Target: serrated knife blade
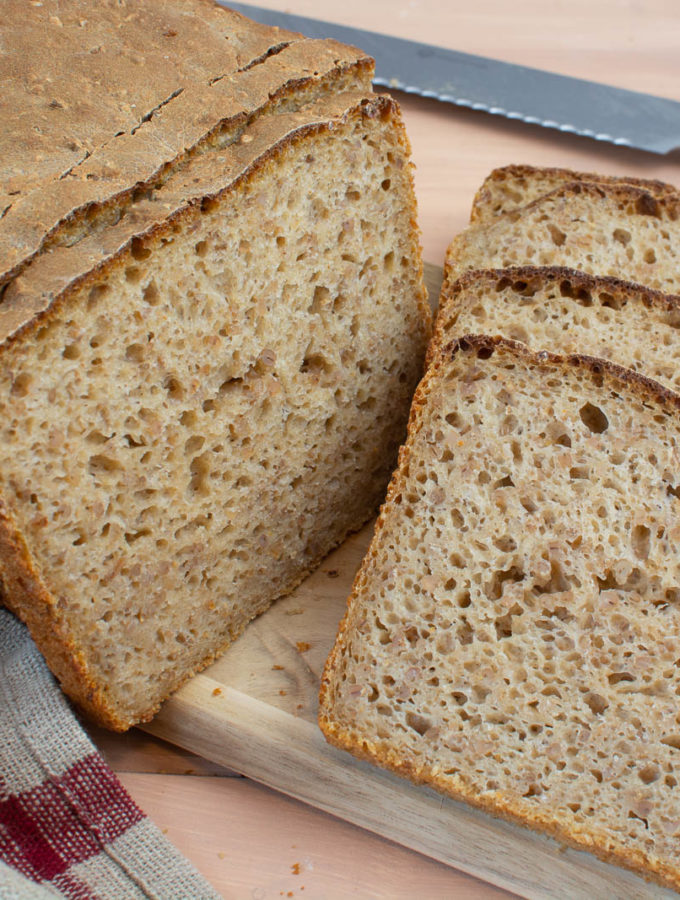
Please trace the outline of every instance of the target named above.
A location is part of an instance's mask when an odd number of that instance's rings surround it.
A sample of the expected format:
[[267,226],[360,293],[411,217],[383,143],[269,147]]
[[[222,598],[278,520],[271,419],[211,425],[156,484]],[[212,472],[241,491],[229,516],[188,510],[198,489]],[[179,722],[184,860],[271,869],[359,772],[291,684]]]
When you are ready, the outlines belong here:
[[359,47],[377,61],[374,84],[521,121],[622,146],[664,154],[680,146],[680,102],[673,100],[500,61],[369,31],[260,7],[219,0],[217,1],[261,23],[299,32],[311,38],[330,38]]

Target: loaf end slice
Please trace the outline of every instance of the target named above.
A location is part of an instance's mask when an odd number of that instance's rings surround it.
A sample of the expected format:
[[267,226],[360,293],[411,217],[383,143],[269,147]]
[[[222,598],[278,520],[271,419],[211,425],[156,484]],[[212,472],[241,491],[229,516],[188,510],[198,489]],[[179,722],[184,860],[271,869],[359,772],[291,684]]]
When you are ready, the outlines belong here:
[[471,225],[454,239],[447,252],[445,267],[445,284],[450,285],[467,270],[529,265],[536,266],[564,266],[596,275],[610,276],[642,284],[667,293],[680,293],[680,194],[667,194],[659,198],[637,186],[616,184],[570,183],[520,208],[508,212],[488,224]]
[[151,717],[168,694],[222,651],[254,617],[291,589],[339,542],[372,515],[383,496],[403,433],[429,334],[408,144],[397,106],[388,98],[352,93],[329,97],[301,110],[258,118],[241,141],[199,161],[107,229],[41,255],[4,291],[0,402],[0,584],[5,603],[27,623],[38,645],[71,697],[101,723],[120,730]]
[[318,720],[329,742],[459,800],[543,832],[678,889],[680,885],[680,804],[677,787],[680,596],[678,468],[680,398],[641,376],[596,358],[538,353],[501,338],[470,337],[441,349],[416,393],[405,446],[323,676]]
[[430,351],[431,356],[436,346],[471,333],[500,335],[526,344],[535,350],[547,349],[562,353],[581,353],[607,359],[651,377],[672,390],[680,393],[680,298],[609,277],[598,277],[560,267],[517,267],[505,269],[468,272],[442,293],[435,332]]
[[614,176],[554,167],[538,167],[514,164],[495,169],[489,174],[476,194],[473,202],[470,221],[474,223],[488,222],[508,211],[519,208],[554,190],[573,182],[589,182],[618,185],[627,184],[641,188],[658,197],[677,194],[677,188],[670,184],[657,180],[640,178],[633,176]]

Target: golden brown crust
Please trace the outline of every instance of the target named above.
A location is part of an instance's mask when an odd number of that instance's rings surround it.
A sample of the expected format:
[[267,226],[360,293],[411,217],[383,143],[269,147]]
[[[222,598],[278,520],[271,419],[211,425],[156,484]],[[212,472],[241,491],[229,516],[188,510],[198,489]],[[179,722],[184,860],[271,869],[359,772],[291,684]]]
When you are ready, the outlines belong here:
[[641,373],[632,370],[608,360],[581,354],[561,354],[546,350],[534,351],[523,344],[500,336],[478,335],[466,335],[441,347],[439,352],[443,355],[454,356],[459,352],[473,351],[479,354],[490,354],[500,350],[504,352],[510,351],[530,364],[537,365],[549,364],[556,367],[561,366],[565,368],[584,368],[599,379],[602,375],[618,382],[622,382],[635,391],[641,398],[665,406],[668,415],[676,415],[680,410],[680,395]]
[[534,352],[524,345],[498,336],[468,335],[443,346],[438,345],[433,359],[414,396],[406,441],[400,452],[399,465],[391,481],[375,527],[373,539],[355,579],[344,616],[339,626],[337,637],[322,674],[319,696],[318,723],[327,740],[333,745],[406,778],[417,784],[424,784],[456,800],[460,800],[503,819],[545,833],[574,848],[587,851],[606,861],[622,866],[676,890],[680,890],[680,873],[677,868],[637,850],[629,848],[596,830],[586,827],[569,827],[550,815],[499,792],[481,795],[470,788],[462,777],[442,776],[431,766],[418,766],[394,750],[387,741],[371,741],[334,721],[331,697],[332,687],[358,613],[360,590],[369,578],[381,535],[396,499],[404,491],[414,438],[422,426],[429,392],[436,383],[440,371],[449,359],[460,353],[488,356],[499,352],[519,358],[529,365],[584,369],[596,378],[610,381],[614,389],[623,383],[650,404],[658,404],[669,417],[680,413],[680,396],[644,376],[607,361],[579,354],[563,355],[544,351]]
[[9,11],[7,41],[13,68],[9,106],[15,119],[0,137],[0,179],[5,193],[0,198],[0,285],[17,275],[39,251],[57,243],[73,241],[74,235],[100,221],[111,221],[145,188],[155,186],[196,153],[212,146],[217,138],[290,97],[300,96],[325,82],[350,82],[369,89],[373,61],[356,49],[258,25],[207,0],[190,0],[182,5],[162,0],[144,0],[125,18],[113,4],[82,2],[72,10],[63,10],[52,0],[43,3]]
[[589,852],[606,862],[621,866],[676,891],[680,889],[680,872],[661,860],[652,859],[642,852],[613,841],[605,834],[585,829],[574,830],[563,826],[553,818],[533,810],[522,810],[514,800],[499,793],[488,796],[481,796],[472,790],[459,777],[453,788],[451,775],[444,777],[432,774],[427,768],[414,766],[409,760],[400,757],[388,746],[357,739],[349,732],[338,728],[319,711],[319,724],[328,742],[358,758],[388,770],[418,785],[425,785],[454,800],[466,803],[497,818],[548,835],[563,844],[578,850]]
[[386,96],[350,93],[328,98],[318,105],[300,112],[277,116],[270,121],[260,120],[248,131],[252,141],[237,144],[224,151],[220,169],[216,172],[208,156],[191,169],[191,177],[172,179],[158,193],[153,202],[141,203],[118,223],[70,247],[58,247],[34,260],[31,266],[7,286],[0,304],[0,349],[20,337],[25,338],[44,321],[44,317],[63,306],[75,290],[90,286],[107,277],[112,267],[121,265],[139,243],[160,240],[177,228],[191,216],[200,215],[201,206],[220,201],[226,194],[243,186],[264,167],[273,163],[291,142],[314,133],[332,129],[333,125],[356,110],[369,117],[386,117],[396,113],[397,103]]
[[[680,192],[674,191],[657,196],[642,188],[626,183],[568,182],[521,207],[509,209],[496,217],[490,222],[476,222],[456,236],[448,247],[444,267],[443,289],[448,290],[450,286],[469,266],[466,262],[466,254],[479,236],[494,235],[494,229],[501,228],[504,232],[508,225],[513,225],[536,213],[548,217],[552,211],[563,214],[573,199],[583,197],[591,208],[593,217],[597,220],[598,206],[602,203],[603,211],[611,214],[612,210],[624,217],[650,216],[662,222],[675,223],[680,219]],[[582,264],[589,269],[584,260]]]
[[552,180],[558,182],[591,182],[614,185],[621,184],[628,184],[645,190],[656,196],[672,195],[677,193],[677,187],[655,179],[646,179],[633,176],[614,176],[591,172],[585,172],[556,167],[537,167],[521,164],[511,164],[493,170],[485,180],[475,195],[471,209],[470,222],[475,223],[488,220],[491,215],[497,215],[504,211],[492,209],[492,197],[495,189],[509,181],[518,182],[520,186],[539,180]]
[[[132,725],[150,721],[162,706],[160,702],[154,703],[133,720],[120,716],[90,672],[84,654],[68,633],[59,610],[59,602],[48,590],[38,572],[25,544],[0,497],[0,602],[25,623],[63,689],[91,720],[105,728],[120,732],[128,730]],[[244,630],[246,624],[236,632],[217,650],[212,651],[190,670],[179,673],[168,690],[173,693],[195,675],[213,663]],[[351,525],[328,550],[314,558],[289,587],[288,592],[292,592],[321,563],[322,559],[353,533],[360,530],[373,513],[371,512]],[[258,612],[263,612],[270,604],[269,600]]]
[[15,525],[12,514],[0,496],[0,601],[27,625],[33,638],[49,660],[50,667],[67,693],[77,699],[83,710],[104,726],[114,730],[124,730],[130,725],[111,712],[101,690],[93,683],[82,652],[75,644],[65,628],[59,600],[50,593],[30,554],[22,537]]
[[564,266],[552,266],[546,267],[525,265],[500,269],[484,269],[467,271],[449,287],[445,295],[446,300],[465,290],[470,283],[506,281],[510,283],[525,282],[529,287],[534,281],[540,284],[547,283],[567,282],[575,291],[582,290],[589,293],[606,292],[625,301],[632,298],[650,308],[655,307],[666,310],[675,309],[680,306],[680,295],[668,294],[640,284],[609,276],[597,276]]

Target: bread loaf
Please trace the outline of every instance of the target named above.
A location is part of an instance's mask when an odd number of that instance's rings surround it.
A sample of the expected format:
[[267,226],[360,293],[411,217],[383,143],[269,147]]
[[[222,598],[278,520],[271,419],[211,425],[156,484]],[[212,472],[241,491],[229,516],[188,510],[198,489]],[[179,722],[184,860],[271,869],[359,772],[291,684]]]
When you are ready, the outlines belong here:
[[322,680],[319,723],[330,742],[407,777],[498,815],[550,834],[675,888],[680,889],[680,806],[677,783],[679,667],[676,635],[680,627],[679,496],[680,398],[637,373],[585,356],[538,353],[500,338],[472,337],[439,349],[414,399],[408,437]]
[[[347,533],[363,524],[381,500],[400,442],[428,337],[429,315],[424,294],[408,144],[396,103],[370,93],[371,62],[354,49],[262,28],[205,0],[143,0],[124,18],[118,4],[83,2],[67,6],[48,0],[39,6],[14,3],[13,54],[18,150],[2,158],[5,213],[0,223],[0,257],[5,284],[0,310],[0,585],[5,604],[24,620],[66,691],[98,722],[119,730],[150,717],[169,693],[218,654],[275,598],[291,590]],[[30,55],[40,38],[50,52]],[[21,165],[19,148],[33,163]]]
[[491,222],[471,225],[455,238],[447,252],[444,282],[449,285],[467,270],[521,265],[544,266],[565,266],[592,274],[616,277],[648,286],[666,293],[680,293],[680,193],[656,197],[648,191],[631,185],[580,182],[567,184],[518,209],[508,211]]
[[616,185],[626,184],[641,188],[658,197],[677,195],[677,189],[672,185],[657,180],[643,179],[632,176],[616,176],[551,167],[537,167],[526,165],[509,165],[494,170],[487,177],[474,197],[470,219],[472,223],[488,222],[508,211],[522,207],[544,195],[573,182],[586,182]]
[[563,353],[580,353],[608,359],[653,378],[680,394],[680,298],[608,277],[602,278],[562,268],[519,267],[506,269],[469,272],[442,293],[433,346],[474,332],[501,335],[527,344],[534,350],[548,349]]

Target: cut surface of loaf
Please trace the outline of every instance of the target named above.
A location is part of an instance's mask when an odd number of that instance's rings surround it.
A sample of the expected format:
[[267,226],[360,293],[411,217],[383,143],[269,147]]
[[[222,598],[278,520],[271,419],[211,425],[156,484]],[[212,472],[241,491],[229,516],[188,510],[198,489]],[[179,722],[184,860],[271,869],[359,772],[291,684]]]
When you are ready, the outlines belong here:
[[396,103],[362,91],[338,91],[345,83],[308,91],[305,75],[300,96],[251,118],[226,146],[216,145],[166,172],[162,181],[110,208],[112,216],[96,214],[89,230],[77,216],[72,230],[32,256],[6,285],[0,306],[0,588],[5,604],[22,618],[67,692],[100,723],[120,730],[151,717],[168,694],[222,651],[255,615],[292,588],[339,542],[375,512],[394,463],[429,335],[429,311],[424,293],[408,143]]
[[320,725],[331,743],[458,799],[538,830],[680,888],[680,802],[677,795],[680,595],[678,452],[680,448],[680,398],[641,376],[598,359],[533,352],[518,343],[477,336],[440,349],[416,393],[405,446],[322,679]]
[[445,284],[449,285],[467,270],[527,265],[538,266],[564,266],[596,275],[606,275],[642,284],[667,293],[680,293],[680,194],[657,197],[638,187],[616,184],[570,183],[516,210],[507,212],[489,224],[471,225],[457,236],[447,250],[445,269]]
[[563,353],[579,353],[604,358],[647,375],[676,392],[680,392],[680,297],[666,294],[612,278],[602,278],[567,269],[554,267],[518,267],[469,272],[442,293],[431,354],[438,343],[477,333],[500,335],[526,344],[535,350],[545,349]]
[[494,170],[489,174],[476,194],[473,202],[470,220],[475,223],[492,221],[495,217],[513,209],[521,207],[556,189],[573,182],[591,182],[616,185],[627,184],[641,188],[656,196],[677,195],[677,190],[674,186],[658,180],[643,179],[632,176],[614,176],[553,167],[536,167],[528,165],[509,165]]

